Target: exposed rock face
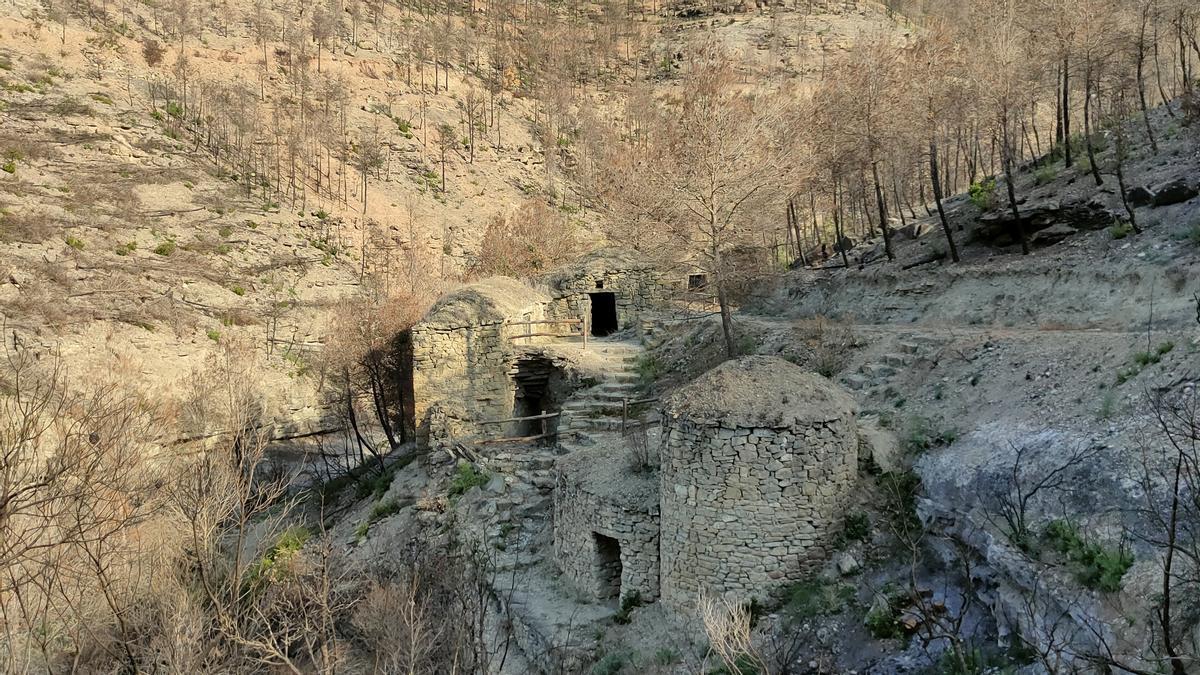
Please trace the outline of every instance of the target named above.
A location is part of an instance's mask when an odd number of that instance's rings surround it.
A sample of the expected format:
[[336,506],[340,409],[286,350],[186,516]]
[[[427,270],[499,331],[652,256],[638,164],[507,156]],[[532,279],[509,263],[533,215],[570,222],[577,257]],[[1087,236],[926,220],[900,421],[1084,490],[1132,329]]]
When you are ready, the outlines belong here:
[[1049,246],[1058,243],[1071,236],[1077,233],[1076,229],[1064,223],[1058,223],[1036,233],[1031,238],[1030,243],[1035,247],[1040,247]]
[[1188,201],[1200,195],[1200,190],[1185,179],[1179,178],[1157,186],[1153,190],[1152,205],[1156,207],[1168,206]]
[[[1098,230],[1112,225],[1117,214],[1095,203],[1070,203],[1064,204],[1054,201],[1019,206],[1020,222],[1027,236],[1031,237],[1036,233],[1056,225],[1065,225],[1077,230]],[[972,233],[973,239],[997,246],[1007,246],[1017,243],[1017,222],[1013,217],[1010,209],[1006,207],[995,210],[980,217],[978,226]]]
[[1137,186],[1126,191],[1126,199],[1131,205],[1137,207],[1150,205],[1153,201],[1155,194],[1145,187]]
[[723,363],[665,401],[661,475],[661,588],[663,600],[676,609],[694,608],[699,593],[729,594],[740,600],[763,598],[780,587],[803,576],[827,556],[827,539],[841,522],[840,517],[855,484],[859,444],[853,400],[835,384],[779,358],[755,356]]

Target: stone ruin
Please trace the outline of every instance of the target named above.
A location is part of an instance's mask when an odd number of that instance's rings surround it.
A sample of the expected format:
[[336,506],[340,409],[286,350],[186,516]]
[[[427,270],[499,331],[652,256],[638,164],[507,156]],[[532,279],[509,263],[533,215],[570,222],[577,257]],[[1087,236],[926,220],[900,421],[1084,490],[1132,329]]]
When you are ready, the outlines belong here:
[[527,332],[581,333],[581,325],[557,324],[528,327],[519,322],[555,320],[588,320],[591,337],[602,337],[617,331],[639,327],[642,314],[664,307],[672,291],[664,276],[649,264],[616,249],[602,249],[547,277],[542,283],[530,285],[511,278],[497,277],[466,285],[441,298],[412,330],[413,388],[413,421],[419,442],[426,447],[451,439],[483,438],[526,434],[527,429],[479,424],[484,421],[528,416],[554,410],[555,400],[562,397],[554,371],[565,366],[560,355],[546,354],[546,346],[562,341],[544,336],[521,338]]
[[828,540],[836,533],[856,482],[859,439],[853,400],[834,383],[777,357],[754,356],[723,363],[663,401],[658,476],[634,473],[625,457],[609,448],[591,450],[560,460],[555,493],[555,551],[559,568],[579,589],[600,599],[639,591],[643,600],[661,597],[671,608],[686,612],[694,608],[700,593],[731,595],[739,600],[760,599],[808,574],[828,556]]
[[558,460],[554,504],[554,550],[562,571],[581,591],[598,600],[606,600],[636,592],[644,602],[659,596],[659,506],[657,476],[648,471],[634,471],[626,461],[611,461],[611,450],[606,447],[596,447],[574,453]]
[[586,256],[576,263],[549,276],[547,280],[548,292],[554,299],[547,309],[547,314],[552,318],[588,317],[594,335],[600,337],[636,326],[644,313],[665,307],[676,284],[671,283],[664,274],[651,264],[628,252],[616,249],[602,249]]
[[414,414],[419,441],[426,446],[442,438],[458,438],[483,434],[499,435],[506,432],[501,428],[480,428],[476,421],[509,418],[518,408],[517,383],[509,373],[517,367],[518,351],[514,346],[514,336],[525,332],[525,327],[508,325],[510,321],[542,320],[549,297],[514,279],[497,277],[463,287],[443,297],[412,330]]
[[662,598],[675,607],[693,607],[700,592],[736,595],[739,599],[764,598],[771,592],[805,576],[828,555],[828,539],[835,533],[856,483],[859,444],[853,399],[832,382],[777,357],[753,357],[723,363],[664,401],[661,461],[661,540]]

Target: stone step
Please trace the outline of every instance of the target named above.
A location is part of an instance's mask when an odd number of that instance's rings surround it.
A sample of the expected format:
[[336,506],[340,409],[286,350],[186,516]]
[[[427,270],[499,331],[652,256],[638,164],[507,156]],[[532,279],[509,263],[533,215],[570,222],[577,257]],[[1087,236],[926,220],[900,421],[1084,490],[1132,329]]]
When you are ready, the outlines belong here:
[[854,390],[861,390],[870,385],[871,379],[861,374],[854,373],[843,376],[842,380],[845,385]]
[[903,354],[889,353],[882,356],[883,363],[890,366],[901,368],[909,365],[911,361],[908,355]]
[[863,366],[861,370],[865,374],[873,378],[885,378],[893,375],[897,372],[893,367],[880,363],[870,363]]
[[900,342],[898,346],[902,353],[914,355],[919,353],[922,345],[912,342]]
[[572,420],[571,430],[598,431],[619,431],[621,427],[622,422],[619,417],[583,417]]

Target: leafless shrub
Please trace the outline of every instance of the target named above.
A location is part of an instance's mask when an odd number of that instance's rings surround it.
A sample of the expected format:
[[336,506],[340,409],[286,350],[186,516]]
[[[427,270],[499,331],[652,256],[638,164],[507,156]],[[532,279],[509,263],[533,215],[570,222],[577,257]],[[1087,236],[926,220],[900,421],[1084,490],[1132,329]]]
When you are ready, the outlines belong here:
[[509,215],[497,215],[488,223],[480,248],[480,254],[470,270],[470,277],[481,278],[497,275],[528,278],[543,274],[573,259],[579,252],[579,245],[569,223],[556,211],[540,199],[530,199],[523,204],[516,213]]
[[648,473],[657,469],[659,465],[659,458],[656,450],[649,441],[647,426],[643,420],[639,418],[632,421],[632,425],[627,431],[624,438],[628,454],[629,468],[636,474]]
[[812,369],[823,376],[832,377],[843,370],[856,343],[854,334],[849,324],[833,321],[821,315],[797,326],[797,337],[812,350]]
[[712,650],[719,658],[727,671],[733,673],[748,672],[771,673],[757,643],[759,638],[752,625],[752,615],[745,606],[728,598],[716,599],[701,593],[697,607],[700,620]]
[[[1015,454],[1006,472],[996,484],[993,495],[996,504],[994,516],[989,510],[989,517],[1001,522],[1012,544],[1026,551],[1033,542],[1034,534],[1029,519],[1029,509],[1038,497],[1064,490],[1075,476],[1076,472],[1099,453],[1103,446],[1092,443],[1083,443],[1068,449],[1060,460],[1047,465],[1030,459],[1031,446],[1011,444]],[[1046,452],[1056,451],[1056,448],[1047,448]]]
[[23,209],[18,211],[5,211],[0,214],[0,243],[27,243],[36,244],[53,238],[61,231],[46,212]]

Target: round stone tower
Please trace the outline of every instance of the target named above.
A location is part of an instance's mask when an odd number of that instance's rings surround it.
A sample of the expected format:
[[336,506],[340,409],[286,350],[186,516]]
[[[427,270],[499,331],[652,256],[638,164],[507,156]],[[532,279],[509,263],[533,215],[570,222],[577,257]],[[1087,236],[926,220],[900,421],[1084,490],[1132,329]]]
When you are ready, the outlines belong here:
[[827,555],[827,539],[839,526],[856,481],[858,448],[854,401],[834,383],[777,357],[752,356],[724,363],[664,400],[660,509],[661,599],[684,611],[695,606],[699,593],[730,595],[739,599],[764,598],[778,588],[805,575]]

